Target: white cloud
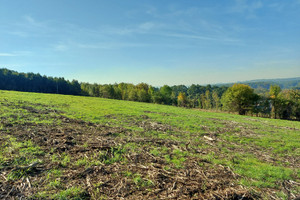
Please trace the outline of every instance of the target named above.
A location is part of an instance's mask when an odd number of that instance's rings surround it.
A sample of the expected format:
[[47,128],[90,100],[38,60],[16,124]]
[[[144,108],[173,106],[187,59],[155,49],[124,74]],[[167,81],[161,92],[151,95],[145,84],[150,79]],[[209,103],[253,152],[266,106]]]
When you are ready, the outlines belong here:
[[159,23],[148,21],[150,22],[145,22],[138,24],[128,26],[119,28],[120,27],[106,27],[106,29],[102,30],[102,32],[111,34],[122,35],[141,34],[153,33],[153,30],[157,30],[163,27],[164,27],[164,25]]
[[157,11],[157,8],[153,6],[147,6],[146,9],[145,13],[151,16],[152,17],[159,17],[160,16]]
[[0,57],[6,57],[17,56],[15,54],[9,53],[0,53]]
[[154,28],[155,27],[156,27],[155,23],[151,22],[146,22],[141,24],[137,27],[142,30],[146,30],[146,31]]
[[35,20],[34,18],[28,15],[23,15],[19,20],[19,21],[8,23],[10,24],[6,25],[7,27],[2,28],[4,33],[14,36],[19,36],[17,37],[25,38],[37,36],[48,36],[52,34],[51,30],[53,30],[51,25],[47,22],[43,22]]
[[28,56],[32,54],[32,52],[28,51],[14,51],[11,53],[1,53],[0,51],[0,57],[5,57],[20,56]]
[[171,37],[176,37],[181,38],[192,39],[207,40],[217,40],[216,38],[203,36],[196,35],[184,34],[170,33],[166,33],[168,34],[161,34],[163,35]]
[[36,24],[35,20],[30,16],[26,15],[23,17],[27,22],[28,22],[32,24]]
[[39,27],[45,27],[45,24],[43,22],[39,22],[32,17],[28,15],[24,15],[26,16],[23,16],[24,20],[29,24],[32,26]]
[[21,31],[12,31],[7,33],[9,34],[21,37],[28,37],[28,33]]
[[57,22],[54,24],[50,22],[52,21],[43,21],[37,20],[31,16],[29,15],[24,15],[22,18],[21,22],[16,23],[15,26],[15,28],[19,31],[12,31],[11,33],[22,37],[35,36],[41,35],[46,36],[51,36],[53,33],[53,31],[56,31],[58,27],[56,27],[58,23]]
[[64,43],[62,42],[58,44],[52,45],[54,51],[67,51],[71,49],[74,50],[78,49],[101,50],[108,50],[124,48],[128,48],[145,47],[153,46],[154,44],[149,43],[145,43],[125,42],[107,42],[91,43],[87,43],[71,41],[70,40]]
[[133,43],[127,42],[120,42],[116,43],[112,42],[106,42],[108,43],[102,42],[104,43],[90,44],[76,43],[72,44],[77,48],[90,49],[115,49],[131,47],[146,47],[153,46],[153,44],[147,43],[137,43],[131,42]]
[[257,1],[241,0],[235,0],[235,5],[229,8],[228,11],[230,13],[241,13],[245,15],[247,19],[248,18],[256,18],[256,11],[259,9],[263,8],[264,5],[263,4],[261,1]]
[[240,41],[241,40],[231,38],[219,37],[211,37],[198,35],[186,34],[169,33],[162,33],[161,35],[167,36],[170,37],[174,37],[188,39],[202,40],[209,41],[214,41],[221,42],[234,43],[238,44]]
[[66,45],[64,44],[56,44],[55,46],[54,44],[54,49],[57,51],[66,51],[70,48]]
[[285,5],[283,1],[283,3],[277,3],[279,2],[275,3],[272,3],[268,5],[268,7],[274,10],[279,12],[283,10],[281,9],[283,9]]

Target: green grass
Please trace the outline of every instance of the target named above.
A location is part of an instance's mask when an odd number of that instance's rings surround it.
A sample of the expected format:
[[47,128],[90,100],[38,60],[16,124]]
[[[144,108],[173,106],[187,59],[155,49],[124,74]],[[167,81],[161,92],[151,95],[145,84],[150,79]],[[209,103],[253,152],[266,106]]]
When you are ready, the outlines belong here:
[[53,169],[49,171],[47,175],[47,179],[53,179],[61,177],[62,173],[62,171],[57,169]]
[[125,148],[120,147],[118,148],[111,148],[111,150],[109,151],[100,151],[98,156],[98,160],[102,163],[108,165],[109,165],[116,162],[121,162],[126,160],[127,159],[123,156],[126,150]]
[[56,179],[53,181],[49,182],[49,187],[52,188],[60,188],[61,186],[61,181],[57,179]]
[[173,154],[167,154],[166,153],[165,158],[168,163],[171,163],[175,165],[175,167],[179,169],[179,168],[183,168],[184,164],[184,163],[186,160],[187,154],[189,153],[181,151],[178,149],[174,149],[172,153]]
[[86,193],[82,188],[76,187],[71,187],[71,188],[64,190],[60,191],[59,193],[54,196],[54,199],[61,200],[68,200],[70,199],[75,200],[79,200],[88,199],[86,195]]
[[[0,162],[0,167],[12,165],[27,165],[35,161],[42,156],[46,156],[51,162],[58,163],[66,169],[70,166],[83,167],[102,165],[112,165],[117,162],[125,166],[128,161],[126,155],[132,152],[148,151],[152,155],[165,160],[168,165],[164,169],[184,169],[188,158],[200,158],[217,165],[229,166],[240,178],[239,183],[247,187],[278,189],[278,184],[286,180],[300,181],[300,171],[292,161],[300,157],[300,122],[262,118],[255,118],[224,113],[205,112],[201,111],[161,105],[87,97],[47,94],[28,93],[7,91],[0,91],[0,110],[1,118],[6,121],[0,122],[0,131],[5,132],[5,124],[25,124],[29,122],[37,125],[41,124],[62,123],[54,116],[63,115],[70,118],[83,120],[112,127],[124,127],[132,135],[127,137],[126,133],[113,133],[115,138],[145,138],[175,141],[179,143],[180,149],[171,149],[154,143],[144,144],[136,142],[129,142],[124,146],[95,152],[87,158],[85,157],[75,160],[67,153],[59,155],[55,153],[44,152],[30,140],[21,141],[7,133],[0,138],[6,141],[1,143]],[[75,199],[85,192],[75,187],[63,190],[56,195],[55,199]],[[57,178],[62,176],[62,170],[48,172],[49,181],[48,186],[54,188],[63,187],[63,183]],[[140,175],[129,173],[124,175],[130,177],[138,187],[150,187],[154,183]],[[31,113],[33,108],[46,113],[55,110],[62,113],[53,112],[47,117],[43,115],[37,116]],[[10,174],[10,179],[18,179],[26,175],[25,171],[18,174]],[[211,144],[202,137],[206,135],[215,139]],[[88,143],[84,141],[81,148],[88,148]],[[278,192],[278,196],[284,197],[284,193]],[[194,149],[203,152],[200,156]],[[299,186],[295,191],[300,192]]]
[[[45,155],[45,152],[41,150],[38,146],[34,145],[30,140],[18,142],[16,138],[11,136],[2,137],[4,136],[1,137],[7,141],[1,145],[0,146],[1,149],[0,154],[0,169],[6,166],[16,166],[20,167],[28,165],[35,162],[40,162],[39,158],[37,157]],[[10,179],[18,179],[26,175],[28,171],[27,172],[22,170],[17,170],[8,175]]]

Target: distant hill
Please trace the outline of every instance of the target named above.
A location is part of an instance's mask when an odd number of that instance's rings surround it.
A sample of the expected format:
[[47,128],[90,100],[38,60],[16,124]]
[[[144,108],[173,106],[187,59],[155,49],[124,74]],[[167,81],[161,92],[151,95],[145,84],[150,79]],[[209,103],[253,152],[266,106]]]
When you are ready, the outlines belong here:
[[[291,78],[273,79],[261,79],[245,81],[241,82],[236,82],[239,83],[245,84],[255,89],[261,90],[265,89],[267,90],[269,89],[271,85],[278,85],[282,88],[280,89],[293,89],[297,88],[300,89],[300,77],[294,77],[296,78]],[[221,85],[230,86],[234,84],[235,83],[229,83],[227,84],[219,84],[217,85]]]

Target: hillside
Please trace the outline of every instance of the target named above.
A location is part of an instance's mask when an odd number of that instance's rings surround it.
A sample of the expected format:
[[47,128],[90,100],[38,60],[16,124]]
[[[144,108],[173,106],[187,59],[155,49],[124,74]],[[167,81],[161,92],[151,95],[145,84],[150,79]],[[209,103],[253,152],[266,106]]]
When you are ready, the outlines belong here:
[[[262,89],[269,90],[270,86],[273,85],[277,85],[281,87],[283,89],[288,89],[299,88],[300,86],[300,77],[294,77],[296,78],[291,78],[265,79],[261,79],[245,81],[237,82],[240,83],[245,84],[255,89]],[[216,84],[219,85],[231,86],[235,83],[230,83],[228,84]]]
[[201,111],[162,105],[89,97],[4,91],[0,91],[0,166],[0,199],[30,198],[35,199],[182,199],[284,199],[295,198],[300,192],[300,122],[288,121]]

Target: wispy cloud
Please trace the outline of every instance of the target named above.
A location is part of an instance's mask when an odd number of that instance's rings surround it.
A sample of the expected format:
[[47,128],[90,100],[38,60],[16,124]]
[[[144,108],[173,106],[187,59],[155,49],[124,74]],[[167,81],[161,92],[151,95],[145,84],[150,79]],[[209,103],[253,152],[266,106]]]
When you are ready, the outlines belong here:
[[[223,27],[215,28],[219,30],[212,34],[214,27],[219,27],[216,25],[210,24],[207,22],[203,22],[205,26],[209,26],[205,34],[198,30],[193,29],[191,25],[190,28],[184,28],[175,24],[164,24],[151,21],[147,21],[128,27],[110,27],[108,26],[97,29],[89,29],[73,26],[72,30],[68,38],[64,41],[59,42],[53,45],[52,46],[55,51],[67,51],[75,49],[90,49],[99,50],[104,49],[108,50],[126,48],[136,48],[153,47],[176,48],[176,46],[180,48],[189,48],[195,45],[185,42],[185,40],[208,41],[225,44],[239,44],[242,42],[238,39],[227,37],[222,28]],[[93,38],[94,44],[84,39],[81,40],[75,39],[80,32],[80,35],[85,35],[89,34]],[[140,35],[154,36],[150,43],[132,39],[140,37]],[[172,44],[169,40],[164,42],[165,37],[172,38],[176,38],[181,40],[181,43]]]
[[202,40],[211,41],[215,41],[232,42],[240,42],[240,40],[228,38],[214,37],[203,36],[197,35],[186,34],[170,33],[166,33],[164,34],[160,34],[162,35],[170,37],[175,37],[180,38],[191,39]]
[[[201,24],[200,28],[192,26],[191,24],[187,24],[183,22],[176,23],[172,24],[165,24],[153,22],[145,22],[129,28],[128,27],[122,28],[112,28],[107,31],[111,34],[114,34],[124,36],[129,35],[140,34],[157,36],[168,37],[174,37],[184,39],[190,39],[210,41],[216,41],[237,43],[241,41],[238,39],[227,37],[227,33],[221,25],[210,23],[203,19],[199,23]],[[205,36],[209,34],[211,36]]]
[[30,51],[14,51],[11,53],[1,53],[0,51],[0,57],[6,57],[21,56],[28,56],[32,54],[32,52]]
[[53,45],[54,50],[57,51],[67,51],[69,49],[68,45],[62,44],[57,44]]
[[[162,11],[157,9],[156,7],[150,6],[145,10],[148,15],[151,15],[152,19],[151,21],[147,21],[139,24],[125,27],[112,28],[110,32],[111,34],[115,34],[123,36],[129,35],[140,34],[166,37],[165,36],[184,39],[190,39],[208,41],[224,42],[233,44],[233,43],[237,44],[241,42],[241,39],[234,38],[236,25],[234,27],[226,26],[210,17],[208,17],[216,12],[215,7],[204,8],[198,7],[192,7],[184,8],[173,5],[169,5],[166,10]],[[234,12],[242,12],[243,10],[247,10],[251,13],[255,10],[263,6],[259,1],[252,3],[244,3],[240,0],[241,2],[237,2],[238,6]]]
[[147,31],[152,29],[156,27],[157,27],[159,26],[155,23],[151,22],[147,22],[140,24],[138,27],[139,30],[146,30]]
[[261,1],[256,1],[240,0],[235,0],[235,4],[231,9],[232,12],[252,12],[263,7],[263,5]]
[[9,34],[21,37],[28,37],[28,33],[27,33],[23,31],[9,31],[11,32],[6,32]]
[[76,49],[80,49],[101,50],[101,49],[106,50],[110,50],[124,48],[132,48],[147,47],[154,46],[156,45],[151,43],[147,43],[127,42],[111,42],[93,43],[95,44],[88,43],[70,42],[70,41],[64,44],[62,43],[59,44],[53,45],[54,50],[59,51],[67,51]]
[[285,2],[275,2],[277,3],[272,3],[268,5],[268,7],[274,10],[279,12],[283,10],[285,6]]
[[160,14],[158,14],[158,11],[156,7],[152,6],[146,6],[145,13],[150,16],[156,18],[160,17]]
[[46,37],[51,36],[54,32],[59,30],[57,25],[60,23],[54,23],[50,21],[44,21],[38,20],[33,17],[29,15],[25,15],[20,18],[20,21],[10,25],[10,27],[11,31],[8,32],[9,34],[21,37],[30,37],[41,36]]
[[107,34],[125,35],[140,34],[145,34],[150,33],[156,30],[158,30],[165,27],[165,25],[164,24],[151,21],[147,21],[142,23],[128,26],[122,27],[107,27],[103,29],[102,28],[102,33]]
[[12,22],[8,24],[7,24],[5,28],[2,28],[4,33],[10,35],[19,37],[24,38],[40,35],[41,34],[46,35],[45,33],[49,32],[51,26],[45,22],[41,22],[36,20],[32,17],[29,15],[25,15],[21,17],[20,17],[18,21]]
[[235,5],[229,8],[228,11],[231,13],[241,13],[245,14],[246,18],[256,18],[256,11],[259,9],[263,8],[264,4],[260,1],[239,0],[235,0]]
[[[84,27],[77,24],[72,24],[65,22],[43,21],[36,18],[31,15],[25,15],[22,19],[23,22],[18,24],[20,28],[10,33],[21,37],[34,36],[38,36],[42,38],[51,37],[51,44],[48,43],[46,46],[51,48],[51,50],[59,52],[66,52],[75,49],[110,49],[133,48],[151,47],[155,46],[168,47],[175,47],[169,40],[164,43],[165,37],[181,39],[178,46],[183,47],[190,47],[194,45],[185,41],[189,40],[202,41],[209,41],[222,44],[230,44],[232,45],[242,43],[239,39],[233,37],[226,26],[211,20],[207,17],[201,17],[197,16],[197,20],[189,21],[179,16],[191,16],[200,14],[199,9],[193,7],[182,9],[176,7],[172,8],[168,8],[170,12],[164,13],[160,13],[155,7],[151,6],[146,8],[147,14],[152,16],[152,18],[139,23],[134,23],[112,26],[106,23],[102,26]],[[143,41],[145,37],[152,37],[151,42]],[[253,4],[252,8],[258,8],[259,4]]]
[[201,8],[197,7],[189,7],[184,9],[180,7],[174,5],[170,5],[168,8],[168,12],[165,13],[166,16],[171,17],[193,17],[199,15],[203,10]]
[[35,27],[46,28],[47,26],[45,22],[38,21],[31,16],[30,15],[26,15],[24,16],[23,17],[23,18],[27,24]]
[[15,54],[9,53],[0,53],[0,57],[8,57],[17,56]]

